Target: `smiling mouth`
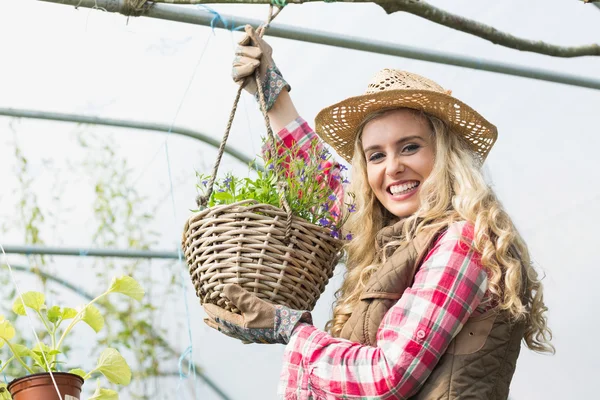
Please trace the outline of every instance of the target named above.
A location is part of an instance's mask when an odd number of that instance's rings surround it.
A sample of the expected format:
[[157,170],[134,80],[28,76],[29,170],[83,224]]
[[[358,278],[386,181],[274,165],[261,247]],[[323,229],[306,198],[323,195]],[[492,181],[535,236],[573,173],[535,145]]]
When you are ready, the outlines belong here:
[[408,182],[398,185],[393,185],[387,188],[387,192],[394,196],[397,195],[401,195],[406,194],[412,191],[420,185],[420,182],[416,181],[410,181],[412,182]]

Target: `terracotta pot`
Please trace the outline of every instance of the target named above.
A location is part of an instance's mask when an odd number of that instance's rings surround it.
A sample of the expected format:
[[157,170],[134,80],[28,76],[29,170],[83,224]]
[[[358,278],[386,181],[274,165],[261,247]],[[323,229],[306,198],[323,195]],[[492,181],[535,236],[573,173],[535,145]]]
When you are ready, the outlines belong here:
[[[27,376],[13,380],[7,388],[14,400],[60,400],[53,382],[49,373],[41,373]],[[79,376],[69,373],[55,372],[53,375],[63,400],[80,400],[81,391],[84,380]]]

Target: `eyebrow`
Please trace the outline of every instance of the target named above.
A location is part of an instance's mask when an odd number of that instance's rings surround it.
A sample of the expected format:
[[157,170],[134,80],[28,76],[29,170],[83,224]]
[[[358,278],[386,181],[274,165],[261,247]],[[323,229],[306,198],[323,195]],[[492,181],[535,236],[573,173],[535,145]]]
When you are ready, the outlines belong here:
[[[412,135],[400,139],[394,144],[397,146],[402,144],[405,142],[413,140],[418,139],[422,141],[424,140],[421,136],[417,135]],[[373,150],[381,148],[381,146],[379,145],[373,145],[364,149],[363,152],[366,153],[371,150]]]

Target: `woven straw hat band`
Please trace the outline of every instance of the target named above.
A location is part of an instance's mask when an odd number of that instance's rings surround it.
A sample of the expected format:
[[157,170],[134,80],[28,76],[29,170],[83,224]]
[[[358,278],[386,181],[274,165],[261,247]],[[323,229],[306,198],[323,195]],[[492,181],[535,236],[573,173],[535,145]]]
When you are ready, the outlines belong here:
[[316,133],[347,161],[351,162],[358,127],[369,114],[388,108],[409,108],[419,110],[445,121],[454,132],[461,135],[468,143],[479,160],[483,163],[497,138],[497,128],[469,106],[452,96],[450,91],[444,90],[442,86],[431,80],[416,74],[400,70],[384,69],[373,76],[364,95],[352,97],[321,110],[315,120]]

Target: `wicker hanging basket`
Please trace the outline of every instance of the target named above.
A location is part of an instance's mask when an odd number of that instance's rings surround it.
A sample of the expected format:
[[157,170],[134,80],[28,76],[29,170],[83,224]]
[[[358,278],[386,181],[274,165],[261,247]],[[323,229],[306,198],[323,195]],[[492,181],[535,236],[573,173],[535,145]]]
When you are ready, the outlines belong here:
[[341,241],[333,238],[328,230],[297,217],[292,218],[291,236],[286,239],[286,212],[279,208],[250,200],[229,205],[215,206],[192,215],[184,227],[183,249],[189,268],[190,275],[201,303],[213,303],[231,312],[238,312],[221,294],[223,284],[237,284],[265,300],[300,310],[312,310],[332,275],[339,258]]
[[[185,224],[182,242],[182,248],[188,265],[191,278],[201,303],[213,303],[228,311],[238,312],[222,294],[224,284],[236,284],[267,301],[302,310],[312,310],[327,284],[340,257],[341,241],[332,237],[330,231],[293,215],[285,196],[285,187],[281,177],[286,173],[276,167],[277,185],[281,208],[251,200],[205,208],[211,196],[218,169],[242,90],[241,85],[237,93],[209,183],[207,195],[198,199],[198,204],[203,210],[191,216]],[[257,69],[255,74],[261,108],[272,149],[276,148],[275,141],[267,114],[261,78]],[[262,36],[275,14],[271,5],[269,17],[265,25],[259,29]]]

